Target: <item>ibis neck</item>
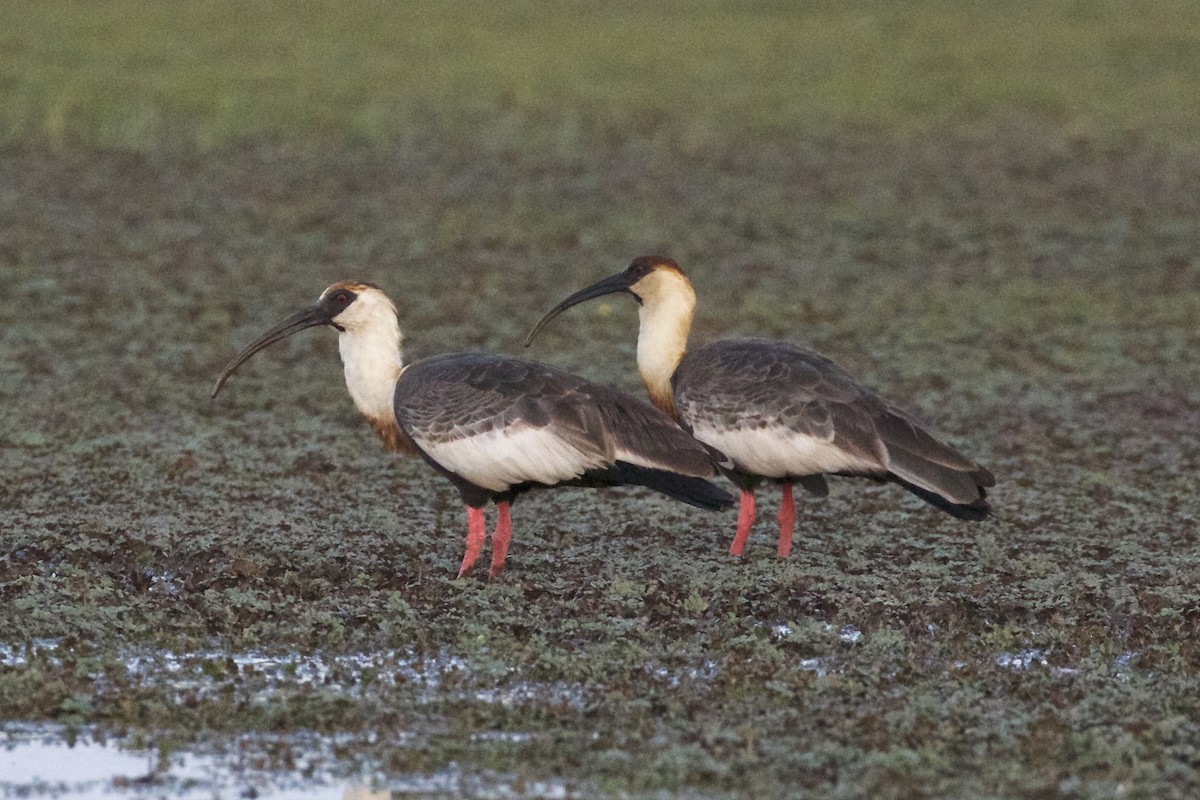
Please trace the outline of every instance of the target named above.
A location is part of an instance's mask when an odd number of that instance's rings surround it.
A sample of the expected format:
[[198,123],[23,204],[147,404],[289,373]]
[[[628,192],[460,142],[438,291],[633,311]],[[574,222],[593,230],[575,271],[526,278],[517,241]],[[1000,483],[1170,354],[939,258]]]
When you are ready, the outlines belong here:
[[637,355],[638,370],[653,404],[674,417],[675,411],[671,379],[685,353],[694,311],[694,294],[687,294],[644,301],[641,308]]
[[348,390],[357,407],[380,436],[387,442],[391,431],[397,428],[393,403],[396,383],[403,368],[401,349],[401,333],[394,317],[389,321],[381,320],[342,331],[339,337],[339,348]]

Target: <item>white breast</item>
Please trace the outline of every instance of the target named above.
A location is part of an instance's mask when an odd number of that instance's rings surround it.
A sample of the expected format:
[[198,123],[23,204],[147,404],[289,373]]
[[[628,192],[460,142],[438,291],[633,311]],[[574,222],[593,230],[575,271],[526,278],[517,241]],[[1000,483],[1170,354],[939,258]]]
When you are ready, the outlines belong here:
[[360,412],[369,417],[390,420],[394,419],[393,400],[396,381],[401,371],[398,328],[393,326],[377,326],[354,332],[343,332],[339,337],[339,348],[344,367],[345,381],[350,394]]

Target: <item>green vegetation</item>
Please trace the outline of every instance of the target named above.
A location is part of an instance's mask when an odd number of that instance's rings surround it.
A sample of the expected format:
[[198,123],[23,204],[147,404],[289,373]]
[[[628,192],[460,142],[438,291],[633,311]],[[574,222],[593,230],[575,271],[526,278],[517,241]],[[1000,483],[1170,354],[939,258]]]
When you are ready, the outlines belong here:
[[[337,731],[337,758],[399,774],[458,765],[530,780],[561,777],[601,793],[690,797],[1188,797],[1200,792],[1200,494],[1200,210],[1197,105],[1181,100],[1199,76],[1195,4],[905,4],[701,5],[689,13],[630,4],[482,4],[406,8],[402,18],[382,4],[9,3],[0,39],[0,555],[0,718],[95,726],[163,749],[226,744],[247,731],[281,735],[267,766],[290,768],[287,736]],[[258,356],[211,402],[210,383],[233,351],[338,278],[376,280],[397,300],[410,357],[462,348],[515,352],[532,321],[565,293],[655,250],[678,258],[701,294],[696,337],[761,334],[810,342],[925,418],[996,472],[999,521],[969,526],[921,506],[893,488],[840,480],[827,500],[801,500],[795,556],[774,558],[771,495],[742,562],[726,555],[734,523],[634,491],[536,493],[517,503],[509,571],[499,581],[453,580],[465,527],[454,491],[422,465],[386,455],[344,394],[333,335],[315,330]],[[634,308],[620,299],[579,309],[527,354],[633,390]],[[295,653],[339,664],[360,653],[369,666],[333,668],[326,683],[262,675],[226,655]],[[407,673],[411,663],[441,664],[437,682]]]
[[210,147],[261,134],[292,139],[361,136],[380,141],[403,135],[432,117],[462,122],[509,108],[559,118],[569,128],[580,114],[621,124],[651,116],[703,147],[716,131],[736,129],[831,133],[849,126],[904,130],[989,125],[1032,115],[1072,132],[1138,130],[1159,137],[1194,136],[1200,125],[1194,89],[1200,70],[1200,7],[1187,0],[1161,0],[1132,7],[1118,0],[1031,2],[921,2],[695,4],[488,2],[386,4],[368,0],[240,3],[222,0],[167,4],[137,0],[82,2],[16,0],[6,5],[0,43],[0,138],[152,148],[164,142]]
[[[0,160],[5,195],[3,363],[0,512],[0,643],[60,638],[57,652],[0,668],[0,705],[9,717],[103,724],[169,747],[245,731],[349,731],[344,759],[372,759],[395,771],[433,770],[452,761],[536,778],[561,775],[607,789],[899,796],[1114,795],[1180,797],[1199,788],[1197,497],[1200,275],[1195,258],[1195,162],[1170,150],[1064,149],[1060,139],[1030,131],[1018,141],[812,141],[796,156],[765,146],[737,159],[597,138],[567,160],[522,150],[480,163],[476,147],[342,148],[317,156],[261,146],[195,159],[9,151]],[[969,526],[919,506],[892,489],[841,481],[830,499],[802,503],[800,546],[787,562],[773,557],[772,496],[743,562],[726,556],[733,515],[707,515],[633,492],[533,494],[517,505],[511,568],[500,582],[453,581],[464,526],[453,490],[419,463],[392,461],[344,397],[333,336],[319,330],[257,358],[212,402],[206,394],[223,361],[261,329],[347,274],[380,281],[398,299],[411,355],[473,346],[512,352],[539,311],[568,289],[666,244],[690,269],[703,299],[699,336],[757,332],[811,340],[890,394],[913,404],[998,473],[1000,522]],[[119,655],[150,647],[212,654],[203,674],[229,675],[223,652],[390,653],[470,664],[437,687],[366,682],[335,671],[330,686],[290,685],[246,701],[256,677],[223,678],[227,690],[181,695],[156,672],[129,672]],[[581,308],[577,325],[554,327],[531,355],[632,387],[633,306]],[[476,697],[528,683],[570,689],[510,705]],[[529,741],[470,740],[492,729],[537,734]]]

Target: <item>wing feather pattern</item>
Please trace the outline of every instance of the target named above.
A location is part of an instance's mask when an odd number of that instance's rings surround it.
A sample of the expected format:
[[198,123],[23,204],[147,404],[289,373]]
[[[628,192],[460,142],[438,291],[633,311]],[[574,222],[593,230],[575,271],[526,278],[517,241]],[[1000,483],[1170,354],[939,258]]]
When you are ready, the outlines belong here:
[[776,478],[793,478],[824,473],[868,476],[895,481],[947,512],[970,519],[982,518],[990,512],[984,489],[996,483],[990,472],[926,431],[916,420],[859,383],[829,359],[799,346],[773,339],[722,340],[686,354],[674,376],[675,403],[682,421],[700,440],[722,451],[745,474]]
[[614,388],[597,385],[551,366],[504,356],[478,353],[454,353],[419,361],[406,368],[396,385],[395,410],[400,425],[427,456],[439,466],[474,485],[499,494],[521,484],[555,485],[597,477],[613,483],[634,482],[665,490],[632,476],[666,472],[678,474],[684,482],[716,475],[712,454],[661,411]]

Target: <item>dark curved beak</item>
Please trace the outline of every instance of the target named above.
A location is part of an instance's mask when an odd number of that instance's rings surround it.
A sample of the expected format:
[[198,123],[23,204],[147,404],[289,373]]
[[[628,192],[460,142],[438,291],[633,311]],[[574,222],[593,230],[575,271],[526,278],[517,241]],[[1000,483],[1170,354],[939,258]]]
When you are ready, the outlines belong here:
[[627,292],[640,304],[641,300],[630,289],[636,281],[624,271],[610,276],[572,294],[563,300],[548,312],[538,321],[524,340],[524,346],[529,347],[536,335],[556,316],[571,307],[597,297],[614,293]]
[[304,309],[290,316],[264,333],[257,339],[248,345],[231,360],[217,380],[212,390],[211,397],[215,398],[229,376],[244,362],[261,350],[276,342],[302,330],[321,325],[333,324],[327,312],[321,305],[317,304]]

